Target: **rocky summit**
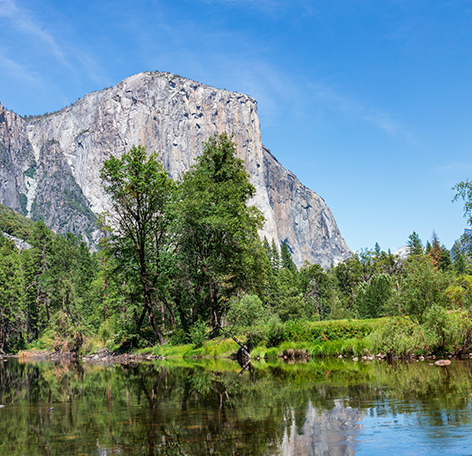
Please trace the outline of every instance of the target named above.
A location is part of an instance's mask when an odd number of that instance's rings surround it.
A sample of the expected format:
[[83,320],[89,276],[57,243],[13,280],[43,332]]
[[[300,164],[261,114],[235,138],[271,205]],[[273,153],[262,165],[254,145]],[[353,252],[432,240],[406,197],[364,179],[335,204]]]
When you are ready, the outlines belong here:
[[212,134],[224,132],[234,135],[238,156],[243,159],[251,181],[257,191],[252,203],[262,211],[266,220],[264,228],[260,234],[279,244],[286,242],[298,266],[306,260],[326,267],[343,260],[352,254],[340,233],[333,216],[322,198],[299,182],[294,174],[286,170],[262,143],[256,101],[249,96],[210,87],[170,73],[147,72],[131,76],[114,87],[89,94],[70,106],[56,113],[25,119],[0,106],[0,202],[34,219],[42,219],[50,228],[60,233],[71,232],[82,235],[90,245],[98,240],[99,233],[95,225],[96,215],[110,208],[102,187],[99,175],[103,164],[112,154],[119,157],[134,145],[144,145],[148,151],[156,151],[171,176],[176,179],[193,164],[195,157],[202,153],[203,145]]

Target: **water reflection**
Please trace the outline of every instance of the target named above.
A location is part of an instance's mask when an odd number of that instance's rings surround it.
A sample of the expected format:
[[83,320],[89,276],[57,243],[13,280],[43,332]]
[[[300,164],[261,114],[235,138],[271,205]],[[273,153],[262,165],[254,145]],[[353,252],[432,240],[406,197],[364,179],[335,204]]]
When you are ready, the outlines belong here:
[[406,454],[401,439],[413,435],[429,454],[438,454],[436,447],[451,454],[463,444],[472,444],[471,429],[472,412],[470,403],[472,371],[470,361],[456,362],[444,369],[424,363],[411,364],[361,363],[326,360],[297,365],[258,363],[243,370],[235,363],[230,362],[207,365],[161,363],[104,367],[69,363],[23,363],[11,359],[0,363],[0,404],[5,405],[0,411],[0,455],[60,455],[69,454],[102,455],[120,454],[179,455],[340,455],[393,453]]
[[344,399],[335,399],[334,406],[331,410],[321,411],[309,404],[302,429],[297,430],[296,424],[293,414],[290,420],[292,424],[285,432],[281,447],[281,454],[288,456],[329,455],[335,456],[355,455],[357,443],[356,441],[357,431],[362,429],[362,424],[358,423],[365,417],[365,412],[346,406]]

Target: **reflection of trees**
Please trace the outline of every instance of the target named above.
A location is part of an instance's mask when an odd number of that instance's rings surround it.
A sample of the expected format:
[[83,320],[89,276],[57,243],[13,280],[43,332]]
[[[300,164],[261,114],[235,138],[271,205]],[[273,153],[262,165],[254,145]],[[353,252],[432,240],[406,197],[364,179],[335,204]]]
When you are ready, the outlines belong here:
[[334,454],[344,448],[340,454],[350,454],[353,450],[353,437],[366,410],[376,414],[407,414],[419,402],[422,410],[417,419],[420,424],[432,426],[470,422],[469,405],[472,372],[470,362],[454,363],[447,368],[417,364],[345,363],[333,360],[289,366],[285,365],[251,367],[240,376],[237,365],[228,365],[225,370],[208,370],[202,367],[173,367],[155,364],[110,367],[42,364],[21,364],[9,359],[10,365],[0,363],[0,403],[8,406],[0,414],[0,454],[22,455],[93,454],[205,455],[210,454],[320,454],[324,451]]

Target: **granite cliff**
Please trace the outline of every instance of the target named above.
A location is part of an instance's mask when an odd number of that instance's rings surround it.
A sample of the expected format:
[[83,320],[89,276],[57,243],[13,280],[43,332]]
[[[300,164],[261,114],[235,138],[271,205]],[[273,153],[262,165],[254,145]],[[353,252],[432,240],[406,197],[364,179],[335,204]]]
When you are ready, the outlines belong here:
[[256,100],[246,95],[217,89],[169,73],[148,72],[135,75],[121,82],[117,86],[87,95],[62,111],[26,120],[0,106],[0,202],[36,219],[41,218],[53,229],[59,232],[71,231],[93,242],[97,239],[98,233],[94,226],[96,214],[108,209],[108,203],[101,186],[99,175],[103,162],[112,155],[119,156],[133,145],[143,145],[150,151],[156,151],[171,176],[176,179],[193,164],[195,157],[202,153],[202,144],[214,133],[227,132],[234,135],[238,156],[243,159],[251,181],[258,191],[252,202],[262,211],[267,221],[261,235],[280,243],[286,241],[293,254],[294,260],[299,266],[305,259],[326,266],[344,259],[351,254],[337,227],[335,220],[322,198],[301,184],[295,176],[284,168],[262,144]]

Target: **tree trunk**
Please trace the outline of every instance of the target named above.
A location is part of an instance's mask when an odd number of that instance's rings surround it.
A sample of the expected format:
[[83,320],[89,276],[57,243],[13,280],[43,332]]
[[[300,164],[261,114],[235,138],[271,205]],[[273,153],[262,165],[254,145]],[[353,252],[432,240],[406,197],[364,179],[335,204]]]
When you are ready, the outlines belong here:
[[146,272],[142,270],[141,277],[143,288],[145,304],[148,310],[149,314],[149,319],[151,324],[153,328],[154,333],[160,344],[160,345],[164,345],[165,341],[156,321],[154,309],[152,305],[151,295],[150,290],[148,284]]
[[217,294],[214,290],[212,281],[210,276],[209,278],[209,282],[210,298],[212,310],[211,311],[211,316],[212,336],[213,338],[218,337],[219,333],[220,325],[218,315],[218,309]]
[[145,307],[147,307],[149,314],[149,319],[153,329],[154,333],[160,344],[160,345],[164,345],[165,341],[157,323],[154,310],[152,303],[151,290],[149,283],[146,265],[145,252],[145,246],[144,241],[138,249],[139,255],[140,271],[141,280],[143,288]]

